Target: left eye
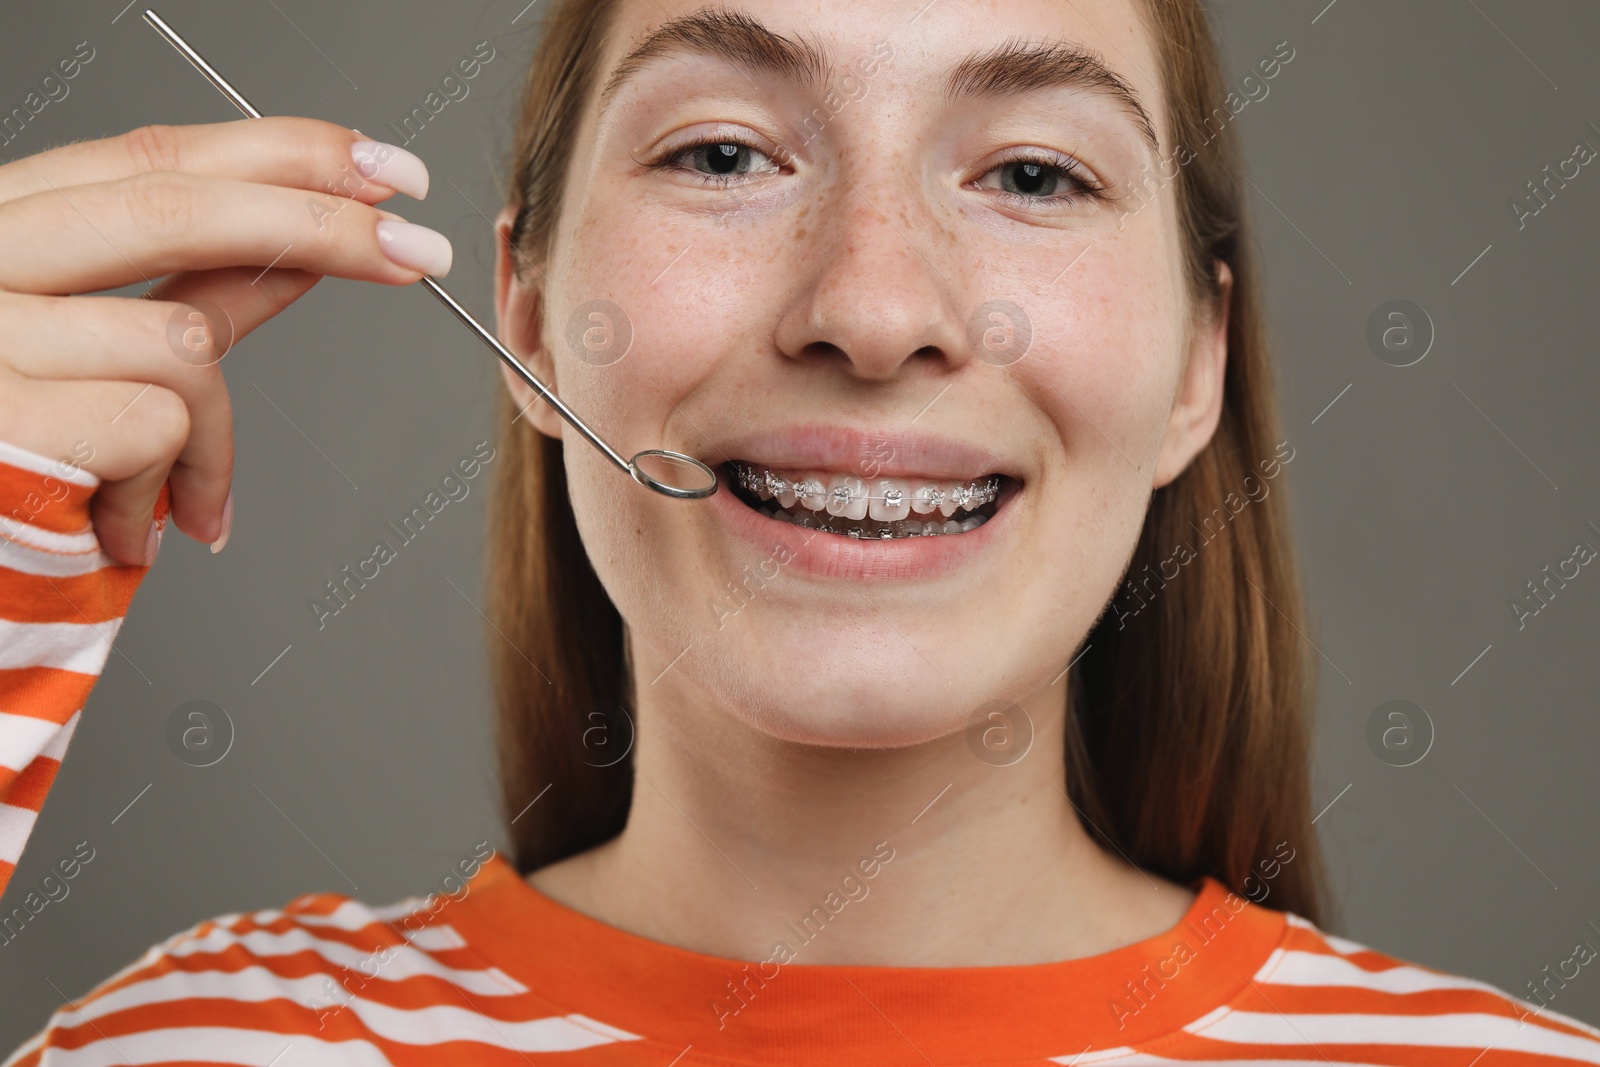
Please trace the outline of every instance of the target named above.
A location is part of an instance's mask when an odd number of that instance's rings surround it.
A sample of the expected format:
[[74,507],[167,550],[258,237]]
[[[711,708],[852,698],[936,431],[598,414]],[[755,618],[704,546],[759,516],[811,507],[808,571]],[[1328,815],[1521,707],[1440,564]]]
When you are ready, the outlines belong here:
[[698,173],[710,176],[731,176],[768,171],[774,169],[773,163],[766,155],[747,145],[734,142],[712,142],[688,147],[677,154],[677,159]]
[[1038,162],[1019,161],[996,168],[1000,176],[1000,186],[1005,192],[1032,197],[1047,197],[1055,194],[1068,178],[1059,168]]
[[992,191],[1015,201],[1027,200],[1042,203],[1067,204],[1083,199],[1098,198],[1103,194],[1103,186],[1089,174],[1079,172],[1076,164],[1039,159],[1022,158],[1004,162],[994,167],[973,184],[978,188]]

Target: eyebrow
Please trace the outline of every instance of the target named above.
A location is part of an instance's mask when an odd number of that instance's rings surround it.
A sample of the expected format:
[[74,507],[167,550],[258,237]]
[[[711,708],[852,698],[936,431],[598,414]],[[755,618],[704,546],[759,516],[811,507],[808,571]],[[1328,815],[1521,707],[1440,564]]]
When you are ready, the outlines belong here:
[[[599,97],[601,110],[623,85],[651,61],[679,54],[703,55],[728,61],[752,73],[774,73],[817,89],[826,86],[833,65],[825,46],[780,35],[746,13],[712,9],[677,17],[656,28],[626,55],[611,74]],[[1108,95],[1128,111],[1151,148],[1160,151],[1154,125],[1134,88],[1093,51],[1070,42],[1030,42],[1014,40],[961,60],[945,78],[945,94],[951,98],[1018,95],[1046,88],[1075,87]]]
[[1159,144],[1153,122],[1132,86],[1112,69],[1094,52],[1079,45],[1063,42],[1032,43],[1018,40],[1005,43],[989,51],[966,58],[952,70],[946,81],[946,93],[951,97],[1015,95],[1055,87],[1075,87],[1106,94],[1126,109],[1136,121],[1141,133],[1152,149],[1159,152]]
[[706,10],[673,19],[656,28],[624,57],[608,80],[600,96],[601,107],[649,61],[679,53],[703,55],[727,60],[753,73],[774,73],[816,88],[825,85],[833,64],[825,48],[813,43],[782,36],[747,14],[722,10]]

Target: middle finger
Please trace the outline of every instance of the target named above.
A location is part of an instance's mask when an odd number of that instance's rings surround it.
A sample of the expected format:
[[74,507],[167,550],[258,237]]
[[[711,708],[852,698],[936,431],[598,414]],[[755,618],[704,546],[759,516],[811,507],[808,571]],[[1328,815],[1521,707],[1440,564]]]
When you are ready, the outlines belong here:
[[[241,181],[157,172],[121,180],[39,193],[0,205],[0,247],[31,249],[29,257],[0,257],[0,289],[41,294],[101,291],[184,271],[248,265],[298,268],[320,274],[399,285],[416,282],[423,273],[444,274],[449,268],[449,242],[443,235],[399,220],[397,216],[348,199]],[[407,245],[392,241],[381,247],[376,224],[385,219],[397,221]],[[413,261],[405,267],[384,253],[384,246]]]

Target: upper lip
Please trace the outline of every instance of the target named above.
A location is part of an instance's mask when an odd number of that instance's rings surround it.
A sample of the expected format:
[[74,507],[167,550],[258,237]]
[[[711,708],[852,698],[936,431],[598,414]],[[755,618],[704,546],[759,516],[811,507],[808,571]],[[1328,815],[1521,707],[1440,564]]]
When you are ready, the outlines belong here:
[[761,430],[719,443],[724,456],[779,470],[849,472],[865,479],[876,477],[969,480],[995,474],[1019,477],[1016,467],[982,445],[949,436],[912,430],[878,431],[810,423]]

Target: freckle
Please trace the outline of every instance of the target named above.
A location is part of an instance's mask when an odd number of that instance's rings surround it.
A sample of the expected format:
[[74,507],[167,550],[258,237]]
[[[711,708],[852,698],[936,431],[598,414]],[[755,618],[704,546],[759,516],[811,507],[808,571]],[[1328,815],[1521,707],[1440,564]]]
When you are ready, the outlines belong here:
[[797,241],[804,239],[807,233],[807,231],[802,227],[796,229],[796,230],[792,238]]

